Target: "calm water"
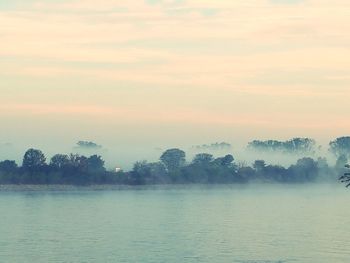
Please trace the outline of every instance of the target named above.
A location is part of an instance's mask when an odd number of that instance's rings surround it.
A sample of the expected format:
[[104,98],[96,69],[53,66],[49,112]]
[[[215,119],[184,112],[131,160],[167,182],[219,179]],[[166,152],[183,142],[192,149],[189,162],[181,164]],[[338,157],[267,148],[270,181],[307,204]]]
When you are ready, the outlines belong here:
[[0,262],[165,262],[237,262],[241,263],[268,262],[325,262],[329,263],[350,262],[350,191],[342,187],[320,186],[268,186],[235,187],[185,188],[102,191],[34,192],[0,192]]

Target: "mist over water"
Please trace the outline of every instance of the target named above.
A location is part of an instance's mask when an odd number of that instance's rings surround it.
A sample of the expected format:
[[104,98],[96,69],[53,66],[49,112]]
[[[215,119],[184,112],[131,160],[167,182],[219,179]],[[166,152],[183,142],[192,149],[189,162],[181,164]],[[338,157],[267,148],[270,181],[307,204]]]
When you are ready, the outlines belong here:
[[350,263],[350,124],[349,119],[350,99],[350,0],[126,0],[0,0],[0,252],[0,263],[235,263]]
[[[24,152],[30,148],[34,148],[42,150],[46,156],[48,160],[54,155],[58,153],[62,153],[66,154],[73,153],[79,153],[87,156],[95,154],[101,155],[106,162],[106,167],[113,170],[116,166],[127,170],[131,169],[134,163],[138,161],[146,160],[150,162],[156,162],[165,150],[171,148],[179,148],[185,151],[187,162],[190,162],[196,154],[203,152],[213,154],[214,157],[219,157],[228,154],[232,154],[236,163],[242,163],[247,165],[251,165],[256,160],[264,159],[267,164],[276,164],[284,166],[288,166],[295,163],[299,159],[305,157],[310,157],[316,159],[319,157],[326,157],[330,164],[334,164],[336,159],[328,150],[327,143],[322,144],[322,148],[312,153],[290,153],[270,152],[262,152],[247,149],[247,142],[237,141],[229,142],[232,147],[224,149],[216,149],[206,148],[198,149],[193,146],[202,146],[205,143],[180,143],[161,143],[156,144],[141,142],[139,144],[126,142],[114,142],[109,139],[91,140],[103,146],[99,149],[78,149],[76,146],[78,140],[72,140],[62,141],[57,138],[50,140],[34,141],[30,143],[25,141],[7,142],[0,142],[0,160],[10,159],[11,160],[16,160],[17,164],[21,164]],[[215,141],[209,142],[208,146]]]
[[0,262],[146,262],[203,262],[218,263],[225,262],[262,263],[293,262],[310,263],[349,262],[350,228],[349,220],[350,212],[347,208],[350,198],[348,190],[339,185],[264,185],[237,186],[147,187],[115,191],[88,191],[84,190],[68,191],[0,192],[0,208],[2,212],[0,228],[1,241],[0,252]]

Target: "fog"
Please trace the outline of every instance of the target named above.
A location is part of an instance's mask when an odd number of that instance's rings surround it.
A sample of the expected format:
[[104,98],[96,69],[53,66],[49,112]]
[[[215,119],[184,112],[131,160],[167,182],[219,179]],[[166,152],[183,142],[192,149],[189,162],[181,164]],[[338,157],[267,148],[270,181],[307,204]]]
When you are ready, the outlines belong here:
[[[125,170],[130,170],[135,162],[143,160],[151,162],[156,162],[164,151],[170,148],[179,148],[186,152],[186,161],[190,162],[197,153],[208,153],[212,154],[214,158],[229,154],[233,155],[236,164],[251,165],[256,160],[265,160],[266,164],[281,165],[286,167],[295,163],[299,159],[305,157],[310,157],[314,159],[321,157],[326,158],[329,164],[333,165],[336,160],[335,154],[330,153],[328,143],[318,144],[315,151],[311,152],[300,152],[260,151],[249,149],[247,146],[249,141],[244,142],[240,141],[227,141],[225,147],[213,147],[213,145],[224,142],[223,141],[213,142],[213,141],[189,144],[190,143],[162,144],[153,144],[149,143],[131,144],[127,142],[115,142],[106,140],[92,141],[101,147],[95,148],[86,148],[77,146],[78,141],[85,139],[83,137],[76,140],[63,141],[53,139],[49,141],[40,141],[29,143],[24,140],[15,142],[0,142],[0,161],[5,159],[14,160],[20,165],[22,161],[24,152],[30,148],[41,149],[48,160],[57,153],[69,154],[74,153],[89,156],[94,154],[101,155],[105,162],[106,168],[111,169],[119,167]],[[86,141],[91,141],[89,137]]]

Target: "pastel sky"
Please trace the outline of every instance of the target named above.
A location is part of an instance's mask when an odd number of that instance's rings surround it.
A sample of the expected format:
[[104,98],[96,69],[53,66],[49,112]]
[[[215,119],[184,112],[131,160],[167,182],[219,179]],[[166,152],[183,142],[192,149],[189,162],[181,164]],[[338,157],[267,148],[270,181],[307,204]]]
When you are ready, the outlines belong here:
[[0,0],[0,117],[1,123],[0,142],[41,144],[65,141],[71,143],[79,139],[87,139],[105,143],[143,145],[172,145],[221,141],[240,142],[255,138],[274,138],[283,139],[295,136],[311,136],[322,140],[349,133],[350,93],[350,0],[127,0]]

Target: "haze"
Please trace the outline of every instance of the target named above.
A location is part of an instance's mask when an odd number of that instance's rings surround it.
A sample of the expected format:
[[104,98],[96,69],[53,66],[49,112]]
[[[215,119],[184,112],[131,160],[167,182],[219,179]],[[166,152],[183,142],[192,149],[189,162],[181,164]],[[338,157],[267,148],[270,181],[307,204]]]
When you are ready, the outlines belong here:
[[0,152],[8,158],[16,157],[29,147],[40,148],[49,153],[68,152],[78,140],[93,140],[105,146],[116,160],[136,159],[154,153],[154,148],[181,147],[226,140],[237,147],[244,146],[249,139],[268,138],[285,139],[297,136],[311,137],[323,142],[348,133],[350,126],[347,115],[350,111],[349,97],[350,37],[348,33],[350,28],[349,1],[341,0],[328,1],[322,0],[248,0],[242,1],[174,0],[122,1],[100,0],[53,1],[14,0],[0,2],[0,121]]

